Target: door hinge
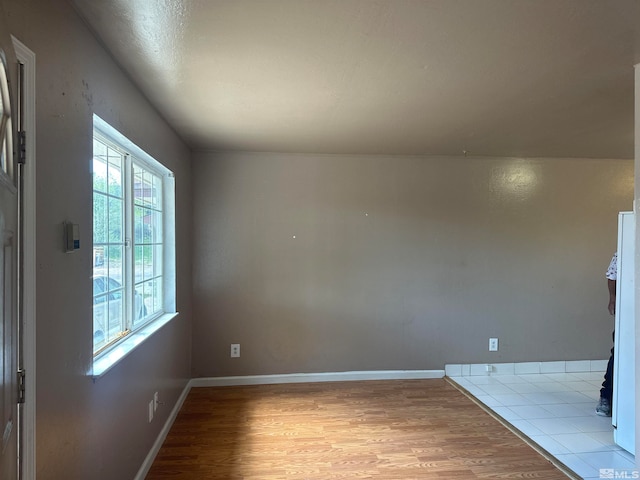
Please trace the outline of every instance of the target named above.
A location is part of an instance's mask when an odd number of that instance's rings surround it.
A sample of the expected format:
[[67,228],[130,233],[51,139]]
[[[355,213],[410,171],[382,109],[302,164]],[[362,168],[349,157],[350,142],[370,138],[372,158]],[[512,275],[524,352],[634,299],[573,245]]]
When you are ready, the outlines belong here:
[[18,404],[22,404],[25,403],[26,376],[25,370],[20,368],[17,372],[18,399]]
[[26,164],[26,132],[23,130],[18,132],[18,164]]

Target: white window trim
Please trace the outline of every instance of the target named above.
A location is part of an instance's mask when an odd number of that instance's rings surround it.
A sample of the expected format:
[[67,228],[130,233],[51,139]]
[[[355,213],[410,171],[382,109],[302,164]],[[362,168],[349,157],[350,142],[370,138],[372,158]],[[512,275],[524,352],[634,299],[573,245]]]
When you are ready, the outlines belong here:
[[104,375],[149,337],[179,315],[176,310],[176,279],[175,224],[175,182],[172,172],[154,159],[94,113],[93,120],[94,130],[124,149],[135,158],[137,162],[153,171],[160,173],[164,177],[163,196],[164,224],[163,252],[163,297],[164,313],[157,318],[150,321],[109,348],[94,357],[90,374],[95,380]]
[[177,312],[173,313],[166,313],[137,330],[126,337],[121,341],[94,358],[91,375],[95,379],[101,377],[122,360],[137,347],[154,333],[159,330],[173,319],[178,316]]

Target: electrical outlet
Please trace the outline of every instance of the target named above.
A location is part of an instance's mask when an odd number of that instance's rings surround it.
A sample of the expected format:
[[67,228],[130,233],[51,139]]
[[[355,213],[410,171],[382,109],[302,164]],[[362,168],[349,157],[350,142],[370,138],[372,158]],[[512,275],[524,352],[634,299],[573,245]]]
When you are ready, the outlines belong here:
[[154,411],[154,401],[153,399],[149,402],[148,409],[148,419],[149,423],[151,423],[153,419]]
[[154,405],[154,413],[157,409],[159,404],[159,396],[158,392],[155,392],[154,395],[153,403]]
[[498,338],[489,338],[489,351],[498,351]]
[[240,357],[240,344],[231,344],[231,350],[230,355],[232,358],[236,358]]

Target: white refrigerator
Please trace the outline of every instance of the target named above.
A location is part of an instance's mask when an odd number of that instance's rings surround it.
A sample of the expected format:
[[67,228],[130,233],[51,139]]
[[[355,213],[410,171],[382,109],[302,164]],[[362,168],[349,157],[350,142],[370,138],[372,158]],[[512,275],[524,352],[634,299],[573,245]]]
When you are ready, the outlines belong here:
[[612,423],[614,427],[614,440],[617,445],[635,455],[635,320],[634,281],[635,220],[633,212],[620,212],[618,222],[618,258],[616,295],[614,369]]

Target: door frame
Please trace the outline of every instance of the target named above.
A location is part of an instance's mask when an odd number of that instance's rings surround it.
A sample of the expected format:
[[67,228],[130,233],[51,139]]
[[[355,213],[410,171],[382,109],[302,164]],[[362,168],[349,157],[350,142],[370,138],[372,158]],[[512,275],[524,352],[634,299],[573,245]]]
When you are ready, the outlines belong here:
[[22,480],[35,480],[36,476],[36,326],[36,118],[35,109],[36,87],[36,54],[11,34],[13,46],[18,60],[23,66],[23,123],[26,134],[26,156],[23,174],[22,210],[23,216],[23,284],[22,349],[23,367],[26,373],[25,382],[25,401],[20,410],[21,429],[20,456]]

